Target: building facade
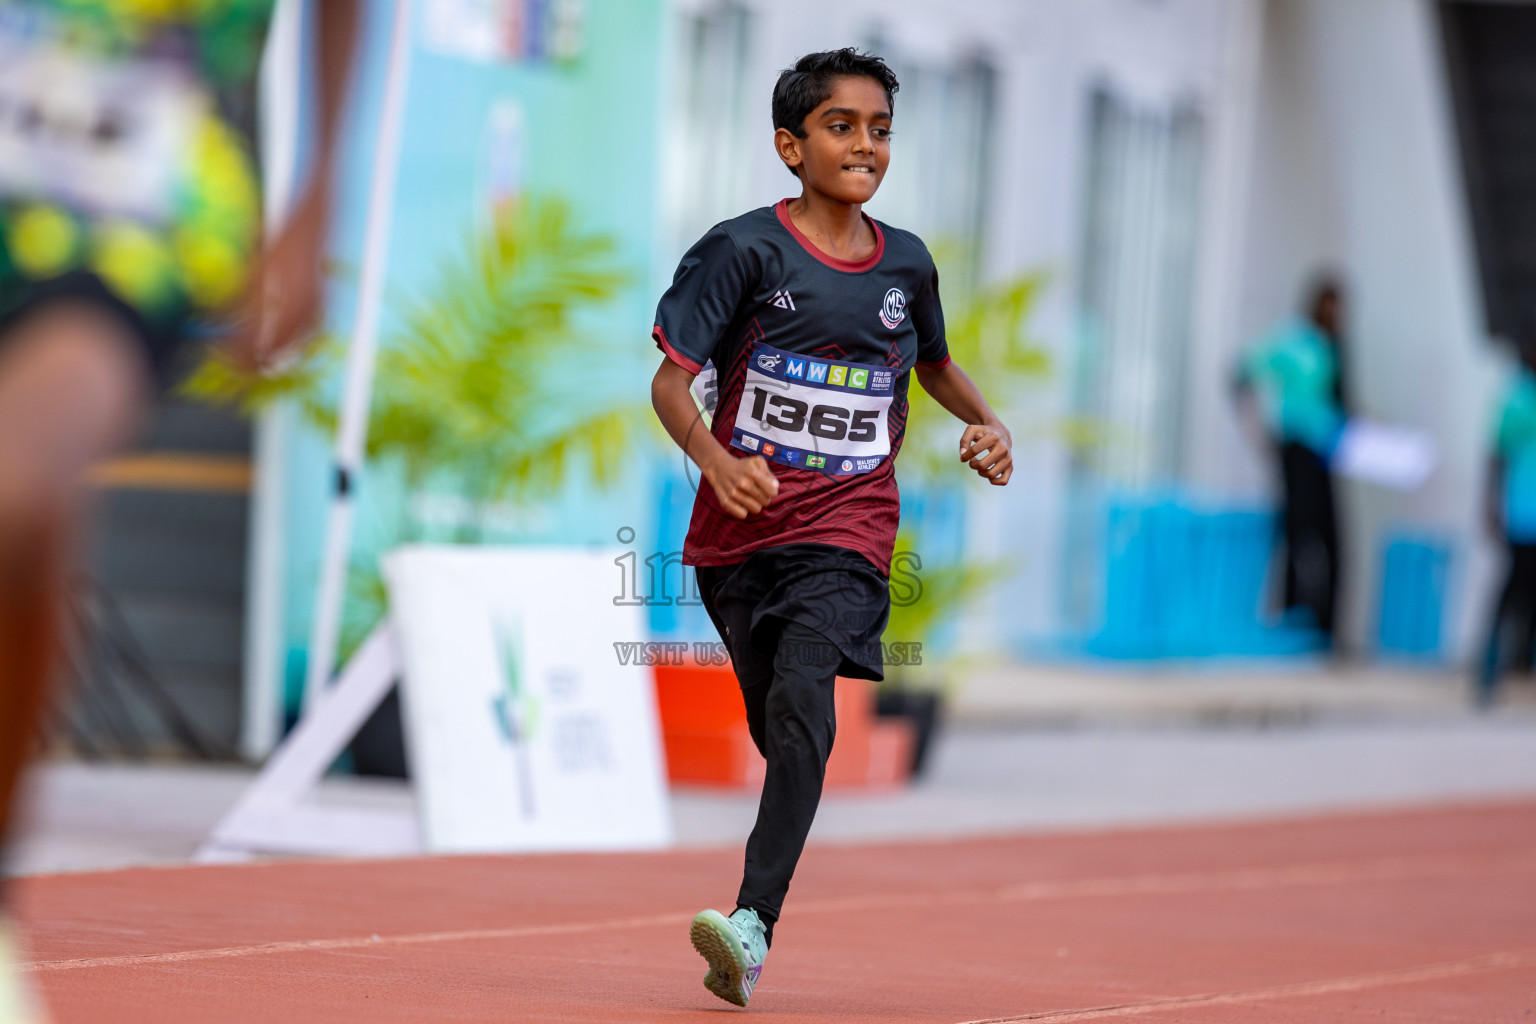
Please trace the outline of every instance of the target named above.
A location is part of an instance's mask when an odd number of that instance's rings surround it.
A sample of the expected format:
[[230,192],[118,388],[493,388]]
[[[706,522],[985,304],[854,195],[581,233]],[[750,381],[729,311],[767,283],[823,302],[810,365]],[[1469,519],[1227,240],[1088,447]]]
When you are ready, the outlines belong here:
[[[1346,634],[1357,649],[1373,649],[1382,600],[1384,546],[1399,536],[1428,538],[1448,552],[1454,569],[1438,597],[1445,658],[1463,659],[1472,647],[1498,556],[1476,527],[1490,401],[1508,367],[1485,318],[1438,6],[1424,0],[957,0],[939,7],[919,0],[602,0],[585,4],[582,56],[563,64],[511,61],[490,71],[422,50],[423,84],[411,99],[397,236],[410,242],[391,259],[391,280],[419,281],[473,216],[489,167],[580,196],[590,223],[620,236],[637,284],[602,326],[645,365],[649,311],[682,251],[713,223],[797,191],[772,151],[769,100],[777,72],[807,51],[852,44],[884,54],[900,75],[892,169],[870,212],[945,247],[949,265],[983,283],[1035,272],[1047,277],[1030,329],[1053,358],[1050,379],[1025,393],[996,396],[1019,426],[1016,481],[1007,489],[968,488],[960,512],[965,558],[1009,565],[1008,577],[963,615],[950,649],[1000,659],[1078,650],[1103,624],[1116,550],[1106,517],[1116,502],[1159,501],[1193,509],[1262,510],[1274,500],[1266,450],[1236,415],[1229,380],[1244,346],[1296,308],[1308,277],[1326,267],[1348,281],[1350,357],[1360,406],[1375,418],[1425,431],[1437,440],[1441,464],[1425,488],[1408,495],[1345,484]],[[249,600],[248,708],[269,707],[293,651],[303,652],[325,479],[324,438],[295,425],[275,434],[258,443],[257,558],[284,567],[262,600]],[[663,550],[681,527],[668,509],[692,498],[683,467],[663,453],[605,496],[562,499],[559,514],[509,531],[509,539],[607,543],[617,522]],[[1089,422],[1096,444],[1068,446],[1056,426]],[[357,246],[359,205],[343,221],[345,245]],[[485,150],[510,137],[516,152],[487,164]],[[660,626],[685,632],[699,621],[668,612]],[[247,729],[247,752],[263,750],[271,733]],[[340,328],[350,315],[344,288],[335,307]],[[370,128],[362,116],[353,149],[360,153]],[[642,401],[648,373],[638,372],[632,389]]]

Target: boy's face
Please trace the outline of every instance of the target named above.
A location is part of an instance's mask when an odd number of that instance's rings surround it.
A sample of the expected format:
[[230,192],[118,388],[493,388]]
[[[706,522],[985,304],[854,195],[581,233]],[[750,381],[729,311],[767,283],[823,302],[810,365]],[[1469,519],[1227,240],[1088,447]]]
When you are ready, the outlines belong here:
[[891,109],[884,88],[875,79],[859,76],[840,76],[835,80],[831,96],[806,116],[802,126],[808,137],[802,139],[781,128],[774,139],[780,156],[789,167],[797,168],[804,187],[841,202],[860,205],[872,198],[885,174],[890,156]]

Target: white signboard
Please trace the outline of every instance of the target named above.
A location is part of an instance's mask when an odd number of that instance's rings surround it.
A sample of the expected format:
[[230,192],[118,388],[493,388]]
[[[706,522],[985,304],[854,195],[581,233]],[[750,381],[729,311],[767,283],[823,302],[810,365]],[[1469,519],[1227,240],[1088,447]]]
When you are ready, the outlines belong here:
[[1415,491],[1425,483],[1436,467],[1438,456],[1433,439],[1422,431],[1387,425],[1360,418],[1353,418],[1347,424],[1331,458],[1334,470],[1344,476],[1403,492]]
[[383,561],[403,664],[402,694],[405,737],[421,809],[425,846],[435,852],[634,849],[659,847],[671,842],[664,765],[651,671],[618,662],[614,644],[644,639],[643,608],[616,605],[615,550],[414,546],[393,552]]

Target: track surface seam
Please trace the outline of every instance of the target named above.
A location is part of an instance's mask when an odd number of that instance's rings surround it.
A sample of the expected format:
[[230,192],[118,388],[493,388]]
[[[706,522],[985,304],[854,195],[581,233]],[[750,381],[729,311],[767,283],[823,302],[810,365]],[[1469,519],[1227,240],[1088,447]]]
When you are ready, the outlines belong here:
[[[1397,881],[1503,870],[1524,871],[1536,869],[1536,857],[1433,857],[1379,859],[1365,862],[1337,862],[1200,872],[1151,874],[1053,882],[1017,883],[980,889],[960,889],[901,894],[900,901],[906,907],[985,902],[1018,902],[1097,897],[1255,891],[1289,887]],[[288,953],[567,935],[616,929],[679,925],[692,919],[693,910],[594,921],[501,928],[283,941],[220,948],[33,962],[20,965],[21,970],[36,973],[107,967],[148,966]],[[1063,1011],[1068,1014],[1131,1015],[1165,1007],[1195,1005],[1188,1000],[1243,1001],[1305,992],[1294,987],[1255,991],[1274,995],[1242,993],[1181,997],[1122,1006]],[[838,899],[812,900],[795,905],[796,914],[843,912],[891,905],[893,895],[882,894]],[[992,1019],[997,1022],[1039,1020],[1052,1021],[1089,1020],[1093,1016],[1054,1016],[1049,1014]],[[1461,964],[1504,965],[1486,958]],[[1353,984],[1356,978],[1310,984]],[[1536,954],[1500,954],[1500,956],[1536,958]],[[1447,970],[1457,964],[1419,970]],[[1397,974],[1363,976],[1393,979]]]
[[1243,1004],[1307,996],[1319,996],[1434,980],[1488,971],[1536,965],[1536,950],[1494,954],[1469,960],[1448,962],[1386,972],[1242,991],[1165,998],[1091,1008],[1040,1012],[1007,1017],[971,1020],[959,1024],[1023,1024],[1028,1021],[1046,1024],[1068,1024],[1072,1022],[1149,1015],[1167,1010]]

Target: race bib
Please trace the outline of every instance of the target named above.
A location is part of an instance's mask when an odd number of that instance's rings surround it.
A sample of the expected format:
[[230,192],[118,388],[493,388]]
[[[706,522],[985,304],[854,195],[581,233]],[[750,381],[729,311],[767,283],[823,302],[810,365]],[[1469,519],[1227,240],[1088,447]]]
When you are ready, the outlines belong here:
[[162,61],[97,59],[54,42],[42,31],[21,31],[0,22],[0,197],[14,200],[52,202],[98,215],[123,216],[150,223],[166,222],[174,213],[177,188],[200,113],[207,108],[207,97],[195,79],[177,65]]
[[759,344],[753,349],[741,400],[733,428],[732,446],[778,463],[838,476],[865,474],[877,468],[891,454],[887,417],[894,395],[897,370],[887,367],[812,358]]

